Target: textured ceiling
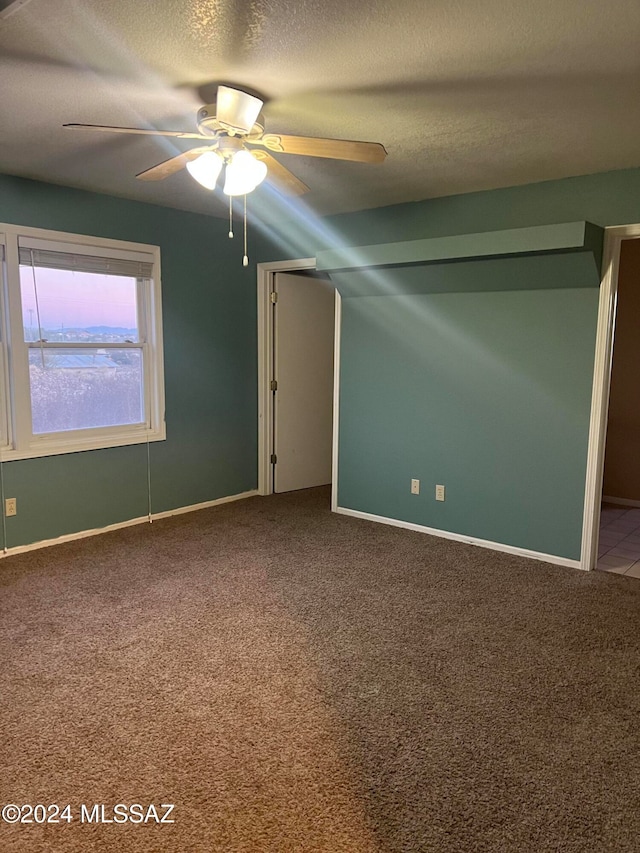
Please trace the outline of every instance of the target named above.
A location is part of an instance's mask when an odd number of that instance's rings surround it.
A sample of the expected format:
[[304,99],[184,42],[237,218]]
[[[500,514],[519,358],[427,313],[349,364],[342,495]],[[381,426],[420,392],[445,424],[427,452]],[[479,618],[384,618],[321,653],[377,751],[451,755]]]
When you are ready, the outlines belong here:
[[354,210],[419,199],[640,165],[640,3],[636,0],[438,0],[140,0],[30,0],[0,22],[0,171],[204,213],[225,214],[221,198],[197,186],[184,170],[158,184],[135,181],[135,174],[198,142],[68,131],[60,125],[71,122],[193,130],[201,85],[224,82],[264,93],[267,131],[383,142],[389,155],[381,166],[285,155],[278,158],[312,189],[305,201],[320,213]]

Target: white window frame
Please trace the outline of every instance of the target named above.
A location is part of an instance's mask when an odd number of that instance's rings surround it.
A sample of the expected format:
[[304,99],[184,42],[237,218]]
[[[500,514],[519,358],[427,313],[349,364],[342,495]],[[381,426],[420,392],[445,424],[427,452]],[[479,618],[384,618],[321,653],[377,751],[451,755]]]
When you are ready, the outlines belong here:
[[[0,403],[0,462],[158,441],[166,439],[160,269],[160,250],[157,246],[0,223],[0,244],[4,245],[5,260],[0,275],[1,300],[0,311],[0,381],[3,387]],[[143,395],[145,422],[139,424],[91,428],[34,435],[32,427],[28,354],[33,345],[25,341],[19,271],[19,238],[47,241],[54,250],[56,242],[71,245],[81,254],[94,254],[98,257],[128,257],[132,252],[145,255],[152,263],[152,278],[138,281],[138,312],[141,341],[131,346],[141,349],[143,361]],[[46,348],[55,348],[55,344],[48,344]]]

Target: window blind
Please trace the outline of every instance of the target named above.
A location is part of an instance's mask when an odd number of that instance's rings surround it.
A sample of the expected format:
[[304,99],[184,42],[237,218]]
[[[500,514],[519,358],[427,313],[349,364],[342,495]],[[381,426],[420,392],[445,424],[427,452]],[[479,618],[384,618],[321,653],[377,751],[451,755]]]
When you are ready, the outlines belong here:
[[19,260],[21,265],[61,269],[89,273],[116,275],[138,278],[152,278],[153,264],[149,261],[97,256],[58,251],[52,250],[19,246]]
[[34,266],[102,274],[120,275],[129,277],[152,278],[154,256],[150,253],[116,247],[100,247],[80,242],[76,243],[49,240],[28,236],[19,236],[18,240],[20,264],[30,266],[33,261]]

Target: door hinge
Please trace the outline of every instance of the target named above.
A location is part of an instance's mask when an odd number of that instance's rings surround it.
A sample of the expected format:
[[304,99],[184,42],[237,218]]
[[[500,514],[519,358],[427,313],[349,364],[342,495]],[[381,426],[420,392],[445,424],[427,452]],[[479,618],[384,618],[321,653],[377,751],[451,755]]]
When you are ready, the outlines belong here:
[[271,454],[271,462],[272,464],[276,464],[277,462],[277,455],[275,454]]
[[272,380],[270,383],[270,390],[275,392],[276,390],[277,392],[278,384],[276,380]]
[[273,304],[277,303],[278,299],[278,293],[274,291],[270,293],[270,299],[272,304]]

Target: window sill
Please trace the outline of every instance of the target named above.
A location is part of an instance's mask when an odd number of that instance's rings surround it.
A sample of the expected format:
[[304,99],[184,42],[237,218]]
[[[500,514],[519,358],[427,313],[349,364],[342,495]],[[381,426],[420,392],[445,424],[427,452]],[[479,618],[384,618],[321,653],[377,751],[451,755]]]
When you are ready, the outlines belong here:
[[5,462],[59,455],[91,450],[104,449],[166,440],[166,429],[164,423],[159,430],[137,430],[128,432],[122,431],[117,434],[102,434],[84,438],[73,437],[55,438],[49,437],[34,441],[26,448],[13,448],[8,446],[0,449],[0,462]]

